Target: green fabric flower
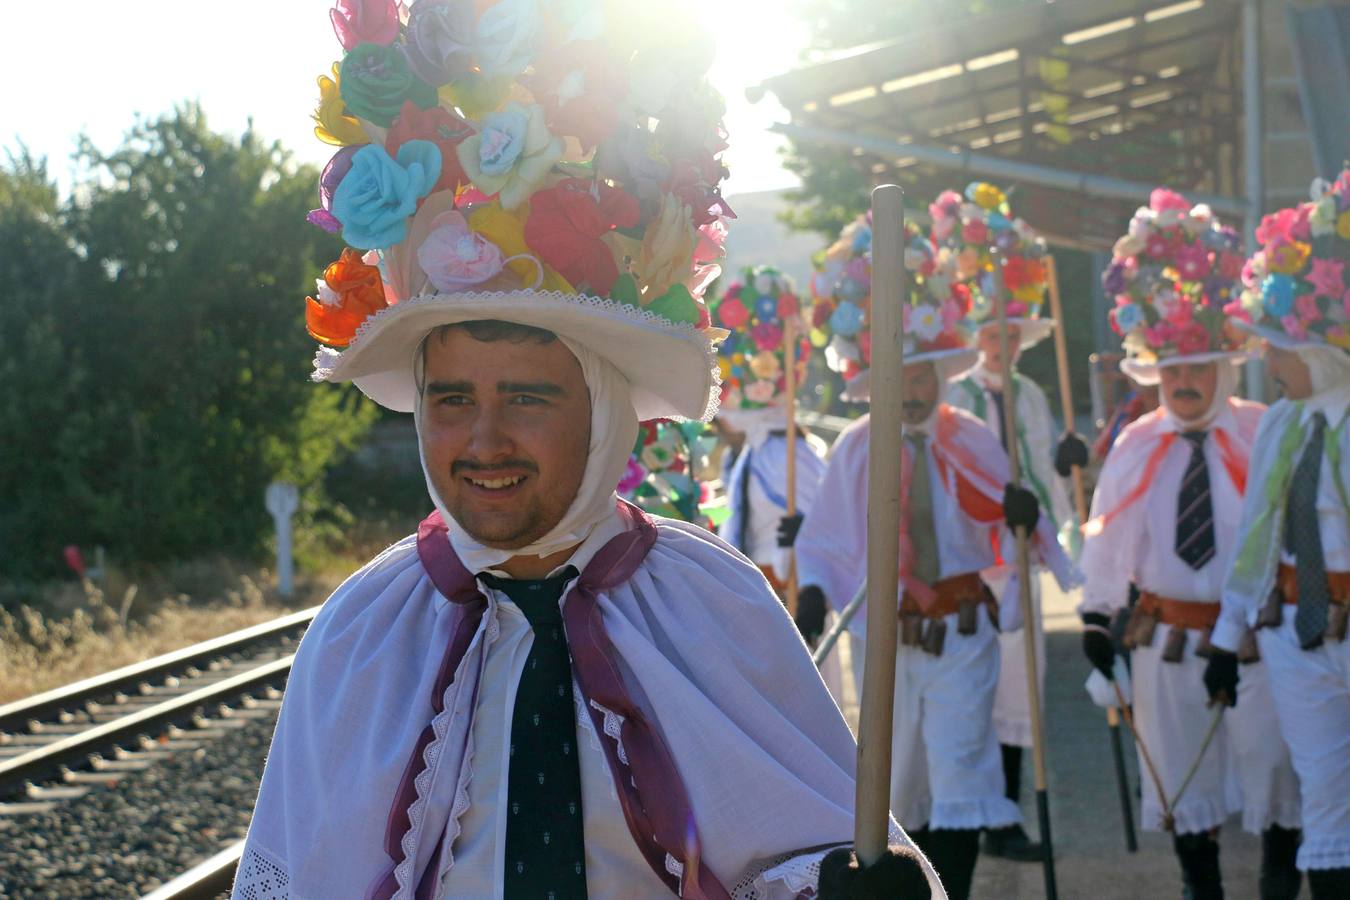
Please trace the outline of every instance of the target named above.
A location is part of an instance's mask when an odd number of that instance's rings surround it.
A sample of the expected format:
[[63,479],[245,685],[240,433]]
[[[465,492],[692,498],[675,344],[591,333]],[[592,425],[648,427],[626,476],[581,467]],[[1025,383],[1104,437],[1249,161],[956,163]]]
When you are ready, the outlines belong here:
[[437,90],[413,75],[403,54],[393,46],[386,47],[371,43],[362,43],[353,48],[342,61],[339,80],[341,95],[349,113],[383,127],[389,127],[406,101],[410,101],[420,108],[427,109],[438,104]]

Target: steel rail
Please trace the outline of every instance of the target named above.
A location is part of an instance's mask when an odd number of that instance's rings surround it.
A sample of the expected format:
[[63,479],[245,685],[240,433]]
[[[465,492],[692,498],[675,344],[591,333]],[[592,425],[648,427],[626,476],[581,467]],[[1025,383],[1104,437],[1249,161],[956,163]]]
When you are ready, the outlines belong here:
[[31,723],[51,720],[61,713],[81,710],[86,703],[137,690],[146,682],[180,674],[192,668],[308,625],[321,607],[317,606],[175,651],[0,706],[0,734],[32,732]]
[[291,654],[212,684],[109,721],[0,762],[0,797],[22,792],[27,782],[60,776],[62,767],[74,762],[82,762],[91,755],[143,734],[148,730],[190,721],[198,709],[283,679],[288,673],[294,658]]
[[214,900],[217,896],[230,890],[244,846],[242,839],[141,897],[141,900]]

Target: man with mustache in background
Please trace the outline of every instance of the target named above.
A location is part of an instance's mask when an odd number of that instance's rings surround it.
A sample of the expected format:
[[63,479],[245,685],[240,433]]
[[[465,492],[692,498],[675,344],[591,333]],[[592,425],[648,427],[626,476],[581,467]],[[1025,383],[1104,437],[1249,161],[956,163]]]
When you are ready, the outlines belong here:
[[[1235,233],[1221,228],[1204,207],[1192,208],[1181,196],[1159,188],[1116,246],[1112,270],[1130,273],[1112,301],[1112,321],[1128,352],[1121,369],[1141,385],[1158,384],[1162,407],[1126,427],[1112,449],[1098,480],[1080,563],[1086,578],[1081,606],[1084,653],[1105,679],[1117,676],[1110,618],[1125,608],[1131,582],[1141,592],[1124,635],[1132,660],[1134,718],[1141,744],[1156,765],[1162,796],[1152,777],[1143,778],[1142,828],[1172,832],[1187,898],[1222,900],[1218,831],[1230,814],[1241,811],[1244,830],[1262,835],[1261,899],[1286,900],[1299,892],[1299,875],[1294,865],[1300,822],[1298,790],[1286,747],[1274,738],[1276,715],[1266,669],[1249,645],[1242,654],[1243,689],[1237,709],[1224,717],[1207,744],[1213,713],[1203,678],[1223,582],[1238,546],[1237,522],[1261,405],[1233,398],[1242,337],[1227,320],[1221,305],[1236,285],[1223,275],[1240,269]],[[1193,764],[1198,766],[1184,794],[1178,795]]]
[[1243,638],[1253,629],[1266,664],[1280,731],[1290,750],[1302,793],[1303,832],[1297,867],[1307,873],[1313,900],[1350,897],[1350,642],[1345,641],[1350,607],[1350,504],[1347,500],[1350,390],[1350,359],[1345,302],[1350,256],[1350,174],[1347,170],[1334,185],[1315,183],[1311,202],[1267,216],[1257,234],[1265,246],[1248,262],[1249,290],[1242,299],[1246,327],[1267,341],[1266,360],[1282,397],[1262,418],[1252,451],[1249,486],[1242,510],[1237,560],[1223,588],[1222,611],[1211,641],[1220,651],[1211,660],[1204,677],[1213,697],[1239,701],[1234,713],[1241,713],[1247,700],[1249,671],[1238,665]]
[[[979,830],[1019,824],[1021,812],[1005,795],[1002,766],[991,714],[999,671],[998,629],[1019,627],[1021,613],[1014,596],[1000,606],[981,578],[981,571],[996,565],[996,544],[1011,558],[1011,528],[1021,524],[1032,537],[1032,546],[1068,584],[1071,571],[1032,492],[1008,485],[1008,461],[994,434],[980,420],[943,402],[947,380],[970,368],[977,357],[953,323],[945,325],[920,271],[911,271],[917,294],[908,309],[903,385],[902,520],[899,612],[902,630],[896,659],[891,811],[937,868],[951,899],[968,898],[979,849]],[[806,517],[796,545],[802,585],[796,624],[810,642],[822,632],[828,606],[840,611],[861,587],[867,540],[869,417],[864,416],[842,433],[832,449],[819,491],[832,502],[817,504]],[[865,607],[849,622],[853,648],[865,646]],[[849,383],[854,398],[867,394],[867,371]],[[862,652],[853,656],[855,683],[862,684]]]

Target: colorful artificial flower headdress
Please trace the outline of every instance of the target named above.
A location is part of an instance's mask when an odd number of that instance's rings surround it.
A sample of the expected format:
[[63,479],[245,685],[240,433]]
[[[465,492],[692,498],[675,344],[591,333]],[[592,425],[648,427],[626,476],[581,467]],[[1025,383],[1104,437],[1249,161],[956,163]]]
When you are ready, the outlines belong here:
[[[956,279],[969,285],[971,294],[970,327],[976,329],[996,319],[996,307],[994,301],[994,251],[1002,257],[1002,276],[1009,320],[1032,320],[1040,317],[1048,282],[1044,258],[1047,252],[1046,242],[1024,220],[1014,217],[1005,192],[989,183],[974,182],[967,186],[964,197],[952,190],[943,191],[929,208],[932,219],[931,238],[941,257],[940,266],[944,272],[953,271]],[[946,261],[949,254],[954,264]]]
[[696,470],[706,462],[707,454],[705,435],[707,430],[704,424],[666,420],[650,420],[640,423],[638,437],[626,470],[618,486],[619,494],[632,501],[646,512],[706,526],[706,519],[699,512],[703,499],[703,486],[695,477]]
[[786,390],[785,324],[791,319],[797,319],[798,346],[796,350],[797,384],[801,382],[810,348],[801,319],[801,306],[791,279],[773,266],[746,268],[711,307],[712,321],[731,332],[718,347],[718,361],[722,382],[721,409],[726,410],[745,410],[765,408],[780,401]]
[[[846,226],[835,243],[828,247],[812,280],[811,344],[824,348],[829,366],[851,382],[870,367],[871,255],[871,218],[865,215]],[[972,291],[957,278],[949,256],[945,261],[918,227],[907,221],[904,265],[909,274],[909,298],[903,309],[906,359],[965,348],[969,338],[962,324],[971,311]]]
[[1320,179],[1314,182],[1309,202],[1265,216],[1255,235],[1262,247],[1248,260],[1241,273],[1246,289],[1232,312],[1260,335],[1282,344],[1327,343],[1350,353],[1350,167],[1332,184]]
[[1121,336],[1128,358],[1151,364],[1173,357],[1239,352],[1245,340],[1229,321],[1241,271],[1240,238],[1234,229],[1220,224],[1206,205],[1192,206],[1185,197],[1164,187],[1152,191],[1149,206],[1138,209],[1124,234],[1113,248],[1113,259],[1102,278],[1112,328]]
[[340,234],[350,247],[326,270],[306,308],[307,328],[316,339],[335,347],[346,347],[367,317],[389,305],[432,293],[544,290],[606,298],[700,329],[710,325],[702,293],[716,275],[730,209],[720,197],[723,101],[705,80],[711,45],[664,1],[628,6],[613,0],[541,4],[534,0],[413,0],[338,0],[329,15],[345,54],[328,75],[321,76],[315,134],[339,148],[323,172],[311,223]]

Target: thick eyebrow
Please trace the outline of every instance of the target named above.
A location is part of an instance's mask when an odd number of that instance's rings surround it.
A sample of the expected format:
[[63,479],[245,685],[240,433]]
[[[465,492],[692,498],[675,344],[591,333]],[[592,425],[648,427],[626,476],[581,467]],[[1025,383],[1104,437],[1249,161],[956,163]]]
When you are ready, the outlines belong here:
[[[498,394],[533,394],[551,396],[563,396],[566,392],[560,385],[550,382],[514,382],[500,381],[496,385]],[[458,394],[474,395],[475,391],[474,383],[467,381],[432,381],[426,387],[424,392],[431,395]]]

